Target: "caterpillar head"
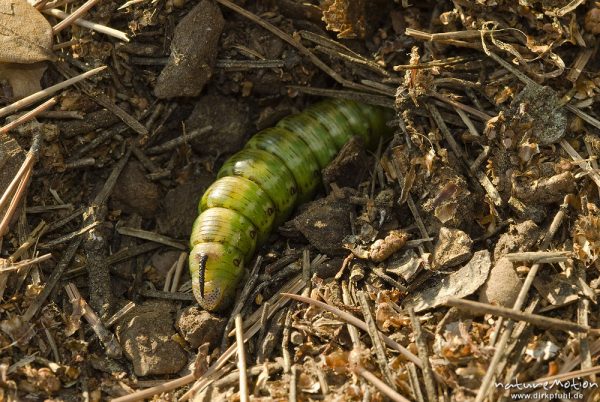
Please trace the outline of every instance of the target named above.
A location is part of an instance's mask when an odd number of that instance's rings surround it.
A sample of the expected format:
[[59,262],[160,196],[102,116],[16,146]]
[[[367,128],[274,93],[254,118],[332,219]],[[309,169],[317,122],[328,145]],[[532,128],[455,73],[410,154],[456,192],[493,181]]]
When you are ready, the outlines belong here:
[[192,286],[194,295],[201,307],[209,311],[216,311],[225,309],[234,300],[237,286],[243,274],[243,254],[234,247],[224,244],[216,243],[198,243],[192,250],[189,257],[189,265],[192,278]]

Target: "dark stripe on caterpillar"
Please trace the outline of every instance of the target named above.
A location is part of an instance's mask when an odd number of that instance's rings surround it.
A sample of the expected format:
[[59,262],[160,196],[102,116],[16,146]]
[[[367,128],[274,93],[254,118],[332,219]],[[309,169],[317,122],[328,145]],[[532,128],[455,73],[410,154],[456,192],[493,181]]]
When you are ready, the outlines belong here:
[[389,110],[345,100],[327,100],[312,106],[302,113],[284,118],[275,127],[260,131],[251,138],[243,149],[229,158],[218,172],[217,179],[205,192],[199,204],[199,215],[193,226],[190,242],[192,250],[188,259],[194,294],[201,307],[211,311],[224,308],[233,300],[237,286],[244,273],[244,263],[252,258],[256,249],[267,240],[271,230],[285,221],[296,206],[311,199],[321,185],[321,170],[329,164],[344,144],[354,135],[362,137],[368,147],[376,144],[380,138],[391,133],[386,123],[391,114]]

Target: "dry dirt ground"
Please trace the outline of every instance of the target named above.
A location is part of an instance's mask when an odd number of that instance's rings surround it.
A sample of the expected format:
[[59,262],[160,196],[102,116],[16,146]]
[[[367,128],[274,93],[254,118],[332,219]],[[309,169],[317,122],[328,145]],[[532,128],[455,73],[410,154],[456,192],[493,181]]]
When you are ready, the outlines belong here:
[[[433,1],[303,0],[119,0],[0,0],[0,401],[192,400],[495,401],[536,393],[537,399],[600,400],[596,379],[600,349],[597,296],[600,285],[600,172],[597,159],[600,152],[600,4],[592,1],[476,0]],[[298,208],[288,222],[276,229],[251,263],[232,308],[216,315],[199,309],[193,297],[187,266],[188,240],[200,195],[212,183],[221,164],[257,132],[325,97],[343,98],[393,109],[394,138],[368,150],[360,139],[352,139],[322,173],[324,185],[316,199]]]

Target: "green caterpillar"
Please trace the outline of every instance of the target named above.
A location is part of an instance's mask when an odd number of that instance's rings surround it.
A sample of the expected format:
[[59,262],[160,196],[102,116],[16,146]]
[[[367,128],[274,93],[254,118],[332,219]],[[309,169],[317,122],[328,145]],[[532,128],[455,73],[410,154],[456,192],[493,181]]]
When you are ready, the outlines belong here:
[[206,190],[199,204],[199,215],[194,223],[190,241],[192,249],[189,258],[189,266],[195,298],[204,309],[211,311],[223,309],[234,299],[237,286],[244,273],[244,264],[252,258],[256,249],[266,241],[272,229],[284,222],[296,206],[311,199],[321,185],[321,170],[329,164],[344,144],[353,136],[357,135],[363,138],[367,146],[376,144],[380,137],[391,134],[386,123],[391,114],[390,110],[345,100],[326,100],[310,107],[302,113],[284,118],[274,127],[260,131],[251,138],[243,149],[229,158],[218,172],[218,179]]

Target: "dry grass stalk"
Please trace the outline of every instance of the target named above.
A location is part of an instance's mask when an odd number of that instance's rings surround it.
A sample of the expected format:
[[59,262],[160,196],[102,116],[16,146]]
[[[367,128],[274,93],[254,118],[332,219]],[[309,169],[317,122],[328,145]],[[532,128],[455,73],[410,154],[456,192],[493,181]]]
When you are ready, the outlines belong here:
[[4,260],[0,260],[0,273],[2,273],[14,271],[31,266],[31,265],[40,263],[48,260],[52,258],[52,254],[48,253],[41,256],[21,261],[18,263],[6,263]]
[[524,321],[539,327],[549,329],[559,329],[567,332],[586,333],[600,335],[600,329],[595,329],[590,327],[567,321],[535,314],[524,313],[507,308],[463,299],[451,298],[445,303],[449,306],[456,307],[474,314],[481,315],[490,314],[504,317],[516,321]]
[[64,81],[60,83],[47,88],[33,94],[0,109],[0,117],[6,116],[49,96],[61,90],[77,83],[92,76],[97,74],[107,68],[105,66],[101,66]]
[[[411,194],[410,193],[406,195],[406,202],[409,208],[414,219],[422,239],[426,239],[429,238],[429,233],[426,227],[418,209]],[[401,172],[396,160],[392,158],[392,167],[397,179],[399,185],[402,189],[404,186],[404,178],[400,172]],[[426,241],[424,244],[425,248],[429,251],[433,250],[433,245],[431,241]]]
[[567,141],[563,139],[560,143],[561,146],[579,167],[586,172],[596,185],[600,188],[600,173],[596,171],[587,163],[584,159]]
[[[475,171],[469,168],[471,164],[459,145],[454,138],[449,129],[443,120],[438,110],[435,105],[431,104],[428,107],[433,118],[453,152],[454,152],[458,159],[463,161],[465,166],[465,170],[475,182],[476,180],[486,192],[495,205],[500,206],[502,205],[502,199],[498,191],[486,175],[480,171]],[[455,109],[460,110],[456,106]]]
[[552,376],[545,377],[525,384],[543,384],[544,382],[563,381],[567,381],[571,379],[575,379],[592,375],[596,373],[600,373],[600,366],[594,366],[589,368],[573,371]]
[[[371,88],[367,86],[355,83],[346,79],[316,56],[307,48],[298,41],[293,38],[285,32],[261,18],[237,5],[228,0],[217,0],[217,2],[247,18],[269,31],[298,50],[303,55],[309,58],[313,64],[332,78],[341,85],[346,87],[369,92],[381,93],[381,91]],[[387,95],[387,93],[382,93],[383,95]]]
[[187,250],[187,246],[176,240],[167,236],[163,235],[157,233],[135,228],[121,227],[116,230],[121,234],[155,242],[161,244],[169,246],[178,249],[183,250]]
[[424,337],[419,320],[412,308],[409,308],[408,310],[413,328],[414,337],[420,359],[423,363],[422,371],[425,385],[425,388],[428,400],[433,401],[438,400],[436,389],[435,379],[429,359],[429,353],[427,348],[427,344]]
[[289,85],[288,88],[292,90],[311,95],[335,98],[340,99],[345,99],[354,100],[363,103],[391,108],[393,105],[393,100],[389,98],[389,96],[378,95],[362,92],[350,90],[341,90],[322,88],[310,87],[293,85]]
[[391,75],[377,63],[360,55],[349,48],[338,42],[329,38],[307,30],[301,30],[299,33],[302,38],[310,41],[319,44],[321,49],[325,48],[331,53],[327,53],[334,57],[338,57],[359,65],[363,66],[384,77],[388,77]]
[[[33,163],[29,163],[31,164],[27,164],[26,168],[23,173],[23,175],[18,182],[18,186],[15,192],[14,196],[9,204],[7,209],[0,223],[0,238],[4,236],[7,233],[10,222],[19,205],[20,201],[24,194],[30,178],[32,174]],[[4,195],[10,194],[8,191]]]
[[404,397],[372,373],[364,368],[358,365],[354,368],[354,372],[356,373],[372,384],[384,394],[392,400],[398,402],[410,402],[410,400]]
[[480,41],[474,42],[469,42],[460,39],[480,39],[482,33],[477,30],[459,31],[455,32],[437,33],[433,34],[410,28],[405,29],[405,35],[421,40],[432,42],[437,42],[443,44],[454,45],[452,46],[483,50]]
[[41,243],[38,244],[38,248],[43,249],[50,249],[56,246],[70,241],[74,238],[81,235],[86,233],[98,226],[101,222],[95,221],[77,230],[58,237],[47,242]]
[[549,263],[564,262],[572,258],[572,252],[568,251],[538,251],[536,252],[521,252],[509,253],[505,255],[505,259],[506,258],[513,262],[526,262]]
[[66,291],[70,301],[75,309],[81,308],[83,312],[83,316],[90,325],[98,338],[104,347],[107,355],[113,358],[119,358],[122,354],[122,350],[120,345],[113,334],[109,332],[103,324],[100,319],[87,303],[81,296],[76,286],[72,283],[65,284],[65,291]]
[[[593,365],[592,356],[590,348],[590,341],[588,333],[579,333],[578,335],[580,347],[580,353],[582,357],[581,369],[590,369]],[[585,327],[589,327],[590,299],[586,298],[581,298],[578,300],[577,317],[578,324]],[[580,271],[579,278],[585,278],[585,273]],[[596,381],[596,376],[592,374],[592,381]]]
[[4,215],[0,221],[0,239],[6,234],[10,222],[24,194],[33,170],[33,166],[37,158],[41,144],[42,136],[41,131],[38,131],[33,138],[31,147],[26,157],[19,170],[9,185],[0,199],[0,210],[5,208],[12,195],[12,198]]
[[0,135],[5,133],[32,119],[56,104],[56,98],[52,98],[30,111],[17,118],[11,122],[0,128]]
[[453,100],[445,96],[434,91],[431,91],[430,95],[435,98],[454,107],[455,108],[460,109],[476,117],[482,121],[486,122],[493,117],[479,110],[472,107]]
[[160,145],[147,149],[146,153],[150,155],[154,155],[170,151],[177,148],[181,145],[187,143],[192,140],[203,135],[204,135],[212,130],[212,126],[207,126],[192,131],[188,133],[166,142]]
[[289,379],[289,383],[288,390],[289,388],[288,397],[288,401],[291,402],[296,402],[297,400],[297,389],[298,375],[297,373],[298,369],[297,365],[293,365],[290,370]]
[[[358,349],[361,347],[360,336],[357,327],[349,323],[346,326],[348,330],[354,349]],[[353,301],[352,303],[349,289],[348,282],[344,281],[342,283],[342,299],[343,303],[347,306],[353,306]]]
[[235,317],[235,322],[236,340],[238,368],[240,374],[239,377],[239,393],[241,402],[248,402],[249,400],[248,382],[246,372],[247,367],[246,362],[246,357],[244,347],[243,322],[241,315],[237,314]]
[[567,74],[565,78],[570,81],[574,83],[576,82],[580,75],[582,73],[594,52],[594,49],[583,49],[579,51],[579,52],[570,70]]
[[292,313],[292,308],[287,311],[283,329],[281,345],[284,373],[288,374],[291,373],[292,363],[291,357],[289,349],[291,331]]
[[181,277],[185,263],[187,259],[187,253],[183,252],[182,252],[179,257],[177,262],[175,271],[173,277],[172,284],[170,290],[172,292],[177,292],[179,288]]
[[101,0],[89,0],[80,7],[59,23],[55,25],[52,29],[55,35],[72,24],[81,17],[97,3]]
[[[248,281],[245,284],[242,290],[239,298],[237,299],[224,330],[224,335],[228,334],[231,329],[234,325],[235,318],[242,310],[245,305],[250,294],[258,280],[258,275],[260,268],[262,264],[262,256],[259,255],[256,260],[252,269],[250,273]],[[221,345],[221,350],[224,350],[227,346],[227,336],[224,336]]]
[[80,40],[76,39],[72,39],[64,42],[57,43],[52,46],[52,51],[56,51],[64,49],[69,48],[80,43]]
[[[89,21],[82,18],[77,18],[73,23],[82,27],[87,28],[99,32],[126,42],[130,41],[129,37],[123,32],[110,27]],[[58,9],[53,8],[51,9],[45,9],[43,12],[63,20],[63,22],[70,18],[73,14],[70,15]],[[60,24],[57,24],[53,30],[57,28]],[[73,41],[69,41],[68,43]],[[71,45],[67,45],[67,47]]]
[[412,392],[417,402],[426,402],[422,392],[416,366],[411,361],[406,365],[407,369]]
[[81,236],[78,236],[71,242],[61,257],[51,275],[46,282],[44,289],[42,291],[30,305],[23,315],[23,320],[27,322],[31,320],[37,313],[54,289],[63,273],[70,263],[74,256],[82,241]]
[[175,261],[171,266],[167,273],[166,277],[165,278],[165,282],[163,286],[163,292],[169,292],[171,288],[171,284],[174,273],[177,266],[177,261]]
[[368,302],[364,292],[360,290],[357,294],[357,298],[362,310],[364,319],[367,325],[368,333],[370,336],[375,351],[377,363],[385,379],[388,386],[393,390],[397,390],[394,376],[392,375],[382,342]]
[[122,308],[113,315],[113,316],[106,320],[105,324],[107,328],[110,328],[128,312],[134,308],[136,306],[134,302],[129,302]]
[[[367,324],[352,315],[326,303],[306,297],[303,297],[298,295],[286,293],[281,293],[283,297],[288,297],[292,299],[317,306],[336,315],[341,319],[348,323],[353,325],[362,330],[368,332],[368,328]],[[397,351],[406,358],[416,364],[418,367],[422,367],[422,363],[420,359],[405,348],[390,338],[383,334],[380,334],[384,342],[389,347]]]

